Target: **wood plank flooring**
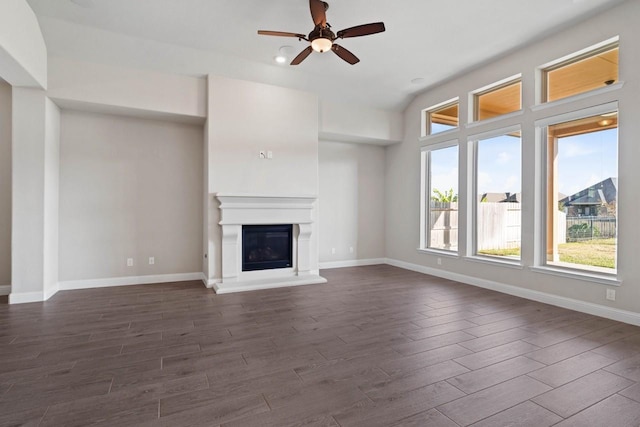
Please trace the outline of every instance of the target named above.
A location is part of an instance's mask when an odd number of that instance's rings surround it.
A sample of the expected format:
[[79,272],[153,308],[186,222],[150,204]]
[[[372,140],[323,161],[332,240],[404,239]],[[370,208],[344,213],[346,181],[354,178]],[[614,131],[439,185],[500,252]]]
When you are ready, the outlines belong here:
[[217,296],[198,282],[178,283],[60,292],[48,302],[10,306],[0,302],[0,426],[81,426],[98,424],[124,426],[431,426],[640,426],[640,328],[388,266],[372,266],[322,271],[329,284]]

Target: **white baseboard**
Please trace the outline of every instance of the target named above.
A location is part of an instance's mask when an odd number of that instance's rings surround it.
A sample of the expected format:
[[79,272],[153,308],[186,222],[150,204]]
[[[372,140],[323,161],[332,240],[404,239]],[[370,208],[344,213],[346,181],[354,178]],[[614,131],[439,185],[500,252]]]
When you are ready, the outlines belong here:
[[581,312],[614,320],[635,325],[640,326],[640,313],[633,312],[555,295],[520,287],[487,280],[452,272],[432,268],[393,259],[386,259],[386,264],[417,272],[447,279],[515,296]]
[[[40,292],[8,293],[9,297],[9,304],[17,304],[38,302],[42,302],[47,300],[57,293],[59,289],[58,283],[57,284],[44,291]],[[7,287],[10,289],[12,287]]]
[[9,304],[17,304],[39,302],[44,302],[44,292],[26,292],[24,293],[9,293]]
[[169,274],[157,275],[135,276],[121,277],[98,279],[63,281],[58,283],[59,290],[73,290],[95,288],[121,286],[137,285],[161,283],[201,280],[203,275],[200,271],[196,273],[189,273]]
[[215,284],[220,282],[222,280],[217,278],[212,279],[208,279],[204,273],[201,273],[200,281],[201,280],[207,289],[214,289]]
[[59,283],[56,283],[56,284],[43,292],[44,301],[48,300],[60,290]]
[[[199,272],[197,273],[187,273],[158,275],[136,276],[81,280],[67,281],[62,281],[42,292],[14,293],[9,293],[9,304],[15,304],[37,302],[42,302],[47,300],[61,290],[74,290],[96,288],[122,286],[150,284],[187,281],[198,280],[202,280],[203,274]],[[0,287],[0,293],[5,288],[11,289],[11,287]]]
[[386,263],[386,259],[382,258],[375,259],[367,259],[347,260],[343,261],[323,262],[319,263],[320,269],[327,269],[340,268],[362,266],[377,265]]
[[0,296],[5,296],[10,294],[11,290],[11,285],[3,285],[1,286],[0,287]]

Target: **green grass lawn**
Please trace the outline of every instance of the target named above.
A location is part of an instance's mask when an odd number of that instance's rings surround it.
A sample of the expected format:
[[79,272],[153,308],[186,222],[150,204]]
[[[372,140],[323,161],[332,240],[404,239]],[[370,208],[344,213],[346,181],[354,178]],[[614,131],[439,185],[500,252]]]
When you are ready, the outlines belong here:
[[[558,250],[561,262],[615,269],[616,239],[599,239],[587,241],[566,243],[559,245]],[[480,255],[503,256],[505,257],[514,256],[520,257],[520,248],[512,248],[510,249],[490,249],[478,251]]]
[[561,262],[563,262],[608,268],[615,268],[616,239],[601,239],[578,242],[567,243],[559,245],[558,250]]
[[519,248],[501,249],[486,249],[478,251],[478,253],[482,255],[501,256],[515,256],[519,257],[520,255],[520,248],[518,247]]

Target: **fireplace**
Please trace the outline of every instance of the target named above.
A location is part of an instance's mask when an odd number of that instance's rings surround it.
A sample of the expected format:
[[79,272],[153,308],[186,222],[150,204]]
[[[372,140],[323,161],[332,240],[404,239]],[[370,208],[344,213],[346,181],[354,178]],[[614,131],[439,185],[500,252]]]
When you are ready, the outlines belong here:
[[[221,278],[211,284],[217,293],[227,293],[290,286],[318,284],[327,282],[318,272],[317,226],[314,220],[316,197],[304,195],[261,195],[218,193],[214,196],[220,201],[220,221],[222,242],[221,249]],[[261,251],[250,249],[255,243],[262,247]],[[244,260],[255,261],[255,264],[247,266]],[[249,243],[248,250],[245,238]]]
[[242,271],[250,271],[289,268],[293,266],[292,245],[292,225],[277,224],[275,225],[243,225],[242,230]]

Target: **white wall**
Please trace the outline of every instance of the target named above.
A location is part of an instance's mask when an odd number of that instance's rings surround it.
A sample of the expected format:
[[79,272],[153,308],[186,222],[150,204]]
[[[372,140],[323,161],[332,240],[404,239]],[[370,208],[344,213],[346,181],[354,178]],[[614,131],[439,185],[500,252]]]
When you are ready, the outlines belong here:
[[[271,195],[318,195],[318,100],[315,95],[286,88],[210,75],[208,82],[208,169],[208,185],[210,193],[237,193]],[[219,279],[221,271],[219,212],[218,205],[210,194],[209,225],[208,236],[210,249],[208,279]],[[317,269],[317,227],[312,233],[312,245],[314,249],[312,271]],[[268,160],[258,157],[261,150],[272,151],[274,157]]]
[[26,86],[46,88],[47,82],[47,51],[37,19],[33,11],[25,0],[1,0],[0,5],[0,76],[14,86]]
[[51,57],[49,61],[49,84],[47,95],[64,107],[80,107],[84,110],[94,110],[108,112],[122,112],[126,114],[163,118],[179,117],[201,119],[203,122],[206,115],[206,79],[110,66],[88,62]]
[[[211,187],[217,192],[281,194],[285,195],[306,194],[318,194],[318,101],[316,95],[280,87],[213,76],[209,76],[209,123],[210,177]],[[260,149],[273,151],[273,159],[267,160],[259,158]]]
[[366,143],[381,145],[389,145],[403,140],[403,114],[395,111],[386,111],[367,107],[360,105],[353,105],[323,101],[320,104],[320,116],[319,131],[321,140]]
[[45,99],[45,126],[46,132],[45,136],[44,159],[45,168],[44,177],[44,247],[43,288],[45,299],[57,291],[59,264],[59,254],[58,250],[59,240],[59,182],[60,160],[60,109],[49,99]]
[[6,286],[11,284],[11,188],[12,181],[11,178],[11,113],[12,107],[11,90],[11,86],[0,79],[0,286]]
[[[637,95],[640,91],[640,35],[636,20],[640,13],[640,1],[628,1],[598,16],[444,84],[417,97],[405,112],[405,137],[403,143],[387,148],[387,180],[386,239],[387,257],[403,262],[487,281],[505,284],[520,288],[636,312],[640,312],[640,265],[637,261],[637,255],[640,251],[640,230],[637,226],[637,214],[640,210],[640,200],[637,196],[640,171],[636,163],[640,156],[640,144],[636,143],[640,131],[640,106]],[[534,240],[536,236],[534,201],[535,172],[533,160],[535,156],[535,120],[555,115],[568,108],[568,103],[542,110],[531,110],[535,102],[536,84],[536,67],[616,36],[620,35],[620,79],[625,82],[622,89],[598,95],[588,100],[576,101],[570,108],[579,108],[614,101],[619,101],[619,201],[618,218],[620,229],[618,241],[618,277],[622,280],[616,302],[605,301],[605,286],[584,280],[548,275],[533,271],[528,267],[534,265]],[[420,145],[456,138],[460,139],[460,160],[465,163],[469,157],[466,142],[469,137],[487,130],[489,125],[470,127],[462,126],[457,133],[444,135],[423,143],[419,142],[421,110],[456,96],[460,97],[460,118],[466,118],[469,109],[467,93],[517,73],[523,73],[523,114],[502,120],[501,125],[521,124],[523,137],[523,201],[522,256],[523,270],[476,262],[460,257],[442,257],[443,265],[438,267],[436,260],[439,255],[419,253]],[[460,166],[460,193],[463,200],[469,190],[466,163]],[[466,228],[465,201],[461,200],[461,248],[466,246]]]
[[209,210],[212,209],[213,199],[210,195],[209,186],[209,166],[208,119],[204,125],[203,145],[202,156],[203,173],[202,198],[202,207],[203,211],[202,216],[202,252],[203,257],[201,261],[202,263],[202,272],[204,276],[205,282],[208,282],[209,274],[209,255],[214,252],[210,247],[209,230],[214,227],[209,225]]
[[319,226],[320,262],[329,268],[332,263],[349,261],[379,259],[385,257],[385,148],[371,145],[321,141],[319,153],[320,185]]
[[[203,132],[202,126],[99,114],[63,111],[61,125],[60,203],[60,280],[64,282],[92,279],[201,272],[201,265],[203,168],[202,164]],[[135,266],[127,267],[127,258],[134,258]],[[148,257],[155,257],[155,265],[148,265]]]

